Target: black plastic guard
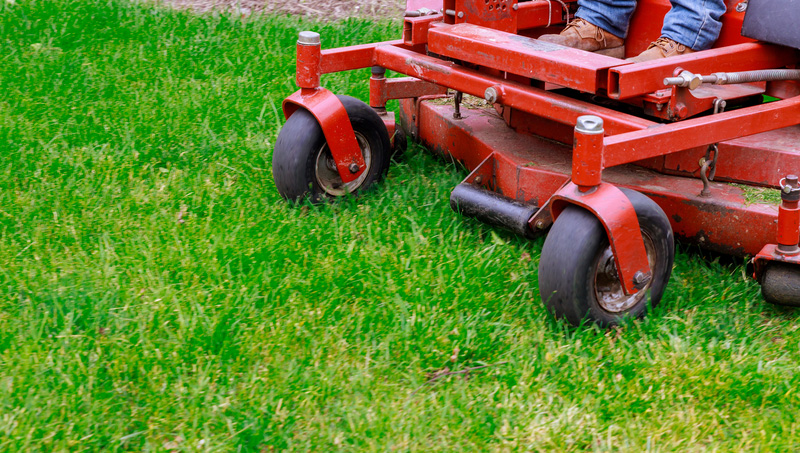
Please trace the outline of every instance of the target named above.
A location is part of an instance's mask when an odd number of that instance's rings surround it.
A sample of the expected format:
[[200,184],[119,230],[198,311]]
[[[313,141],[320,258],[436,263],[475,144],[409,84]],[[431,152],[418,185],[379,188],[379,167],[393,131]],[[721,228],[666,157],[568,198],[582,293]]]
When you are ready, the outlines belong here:
[[743,36],[770,43],[788,46],[800,49],[800,0],[749,0],[748,2],[742,29]]

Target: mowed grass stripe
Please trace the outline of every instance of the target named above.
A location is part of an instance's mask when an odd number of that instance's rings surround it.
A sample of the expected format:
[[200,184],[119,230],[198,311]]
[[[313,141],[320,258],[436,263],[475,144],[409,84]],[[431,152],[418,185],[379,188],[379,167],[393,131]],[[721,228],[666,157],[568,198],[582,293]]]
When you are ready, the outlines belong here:
[[[450,212],[448,194],[465,174],[414,146],[375,191],[330,205],[291,207],[277,197],[271,174],[271,150],[282,120],[280,101],[293,91],[294,42],[300,29],[320,31],[326,48],[398,38],[400,22],[372,23],[360,20],[324,25],[283,17],[200,16],[115,0],[0,1],[0,449],[6,451],[99,451],[446,450],[798,450],[798,313],[765,305],[742,267],[681,250],[664,301],[648,318],[609,332],[588,326],[577,330],[549,318],[538,299],[536,267],[542,242],[521,240]],[[367,99],[368,70],[323,78],[333,91]],[[425,384],[432,372],[503,363],[463,377],[453,376]]]

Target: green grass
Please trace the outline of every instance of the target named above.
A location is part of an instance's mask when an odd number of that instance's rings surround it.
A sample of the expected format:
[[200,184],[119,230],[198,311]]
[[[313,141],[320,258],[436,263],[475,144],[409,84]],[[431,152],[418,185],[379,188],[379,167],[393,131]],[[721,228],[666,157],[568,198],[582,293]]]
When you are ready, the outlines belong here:
[[[19,0],[12,6],[4,0],[0,2],[0,449],[4,451],[332,451],[341,450],[492,451],[800,450],[800,338],[798,312],[767,306],[743,269],[680,250],[664,301],[648,318],[608,332],[594,327],[574,329],[549,318],[538,299],[536,266],[543,241],[520,240],[450,212],[447,194],[465,174],[413,147],[382,184],[359,200],[345,200],[328,206],[292,208],[278,198],[271,176],[271,149],[281,122],[280,101],[293,90],[293,46],[299,29],[320,30],[326,47],[397,38],[399,23],[374,24],[356,20],[322,26],[286,18],[237,19],[167,11],[121,1]],[[368,74],[362,71],[323,79],[332,90],[365,98]],[[508,361],[463,378],[456,375],[425,385],[428,373],[447,367],[453,370]]]

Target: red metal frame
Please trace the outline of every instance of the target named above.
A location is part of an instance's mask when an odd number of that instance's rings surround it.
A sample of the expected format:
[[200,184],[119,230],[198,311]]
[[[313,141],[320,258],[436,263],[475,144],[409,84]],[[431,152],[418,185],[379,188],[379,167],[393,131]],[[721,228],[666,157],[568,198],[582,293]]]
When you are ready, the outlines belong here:
[[[381,113],[389,100],[400,99],[404,125],[423,143],[464,163],[473,173],[466,179],[514,199],[544,206],[529,222],[534,229],[543,230],[569,202],[594,212],[607,231],[626,294],[637,292],[633,276],[648,268],[638,222],[626,197],[614,185],[631,187],[653,198],[669,216],[677,236],[726,253],[757,255],[757,262],[771,259],[797,263],[797,258],[778,253],[767,244],[792,242],[800,233],[800,211],[789,206],[778,207],[747,203],[740,187],[708,182],[703,196],[697,160],[708,144],[717,144],[722,157],[718,165],[720,179],[774,187],[785,174],[799,172],[800,153],[793,138],[800,137],[800,86],[795,82],[759,83],[725,86],[703,86],[695,90],[663,86],[663,79],[686,70],[696,74],[789,67],[795,67],[800,60],[797,50],[758,42],[739,36],[743,14],[735,10],[736,1],[728,0],[729,12],[723,16],[723,31],[714,49],[639,64],[546,43],[534,39],[565,20],[575,9],[575,0],[567,0],[567,12],[556,2],[520,2],[516,0],[443,0],[441,14],[406,18],[402,40],[329,50],[298,48],[298,85],[302,88],[283,104],[287,117],[298,107],[306,108],[319,119],[344,181],[343,169],[359,162],[352,142],[344,138],[350,128],[329,93],[319,87],[320,74],[378,66],[370,82],[370,104]],[[670,6],[669,0],[640,0],[626,42],[626,56],[636,55],[658,36],[660,23]],[[452,106],[434,106],[420,100],[445,93],[445,88],[491,100],[494,109],[471,110],[454,119]],[[592,114],[602,119],[604,134],[572,133],[580,117]],[[709,115],[716,100],[727,100],[729,111]],[[755,105],[763,94],[779,97],[780,101]],[[386,79],[383,68],[403,74],[408,78]]]

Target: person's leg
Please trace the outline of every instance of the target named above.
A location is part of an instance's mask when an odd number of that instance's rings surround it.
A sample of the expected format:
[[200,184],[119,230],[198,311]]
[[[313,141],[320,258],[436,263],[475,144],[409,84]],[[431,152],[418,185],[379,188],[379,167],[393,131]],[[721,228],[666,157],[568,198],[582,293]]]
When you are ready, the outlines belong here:
[[672,8],[665,17],[661,35],[696,51],[710,49],[718,37],[722,26],[720,18],[726,11],[726,5],[724,0],[671,0]]
[[624,38],[627,34],[629,21],[636,5],[636,0],[578,0],[579,8],[576,14],[576,18],[559,34],[550,34],[539,36],[540,40],[554,43],[583,50],[601,53],[619,58],[624,58]]
[[630,19],[636,7],[636,0],[578,0],[579,7],[576,16],[585,20],[620,38],[626,38],[628,31]]
[[635,62],[642,62],[660,58],[682,55],[710,48],[718,38],[721,28],[721,17],[726,11],[725,0],[671,0],[672,8],[665,17],[660,38],[649,46],[646,50],[636,57],[629,59]]

